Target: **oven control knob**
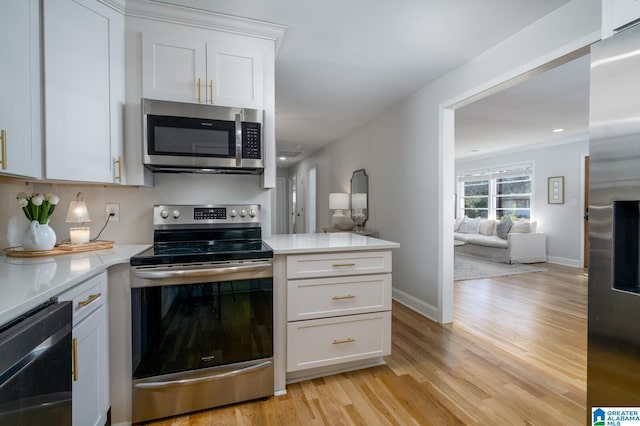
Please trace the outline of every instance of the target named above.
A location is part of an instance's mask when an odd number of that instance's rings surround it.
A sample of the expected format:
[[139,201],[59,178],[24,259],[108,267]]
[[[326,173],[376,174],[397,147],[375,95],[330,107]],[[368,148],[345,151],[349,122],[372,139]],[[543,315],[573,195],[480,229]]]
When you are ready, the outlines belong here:
[[166,219],[168,218],[169,214],[170,213],[166,210],[162,210],[160,213],[161,218]]
[[174,210],[172,213],[173,218],[178,219],[180,217],[180,213],[179,210]]
[[229,216],[233,218],[234,217],[236,217],[238,213],[237,212],[235,209],[233,209],[229,212]]
[[240,212],[240,216],[244,218],[247,214],[247,211],[244,209],[243,208]]
[[257,215],[257,213],[256,209],[251,209],[249,212],[249,216],[253,218]]

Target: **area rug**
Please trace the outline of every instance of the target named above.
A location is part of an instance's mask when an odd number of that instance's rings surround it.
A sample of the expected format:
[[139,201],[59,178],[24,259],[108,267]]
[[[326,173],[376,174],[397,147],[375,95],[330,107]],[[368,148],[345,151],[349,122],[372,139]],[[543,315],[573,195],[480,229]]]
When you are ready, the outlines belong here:
[[454,281],[479,279],[498,276],[502,276],[538,272],[544,272],[548,269],[530,264],[509,264],[501,263],[475,257],[456,254],[454,266]]

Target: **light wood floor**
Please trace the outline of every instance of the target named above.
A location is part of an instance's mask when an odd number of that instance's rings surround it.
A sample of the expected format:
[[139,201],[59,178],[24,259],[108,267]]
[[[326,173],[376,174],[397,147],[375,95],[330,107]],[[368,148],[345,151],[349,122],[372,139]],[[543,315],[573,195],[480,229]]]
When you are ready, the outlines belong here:
[[536,273],[460,282],[455,282],[455,319],[453,324],[441,326],[396,303],[393,307],[393,324],[392,355],[386,358],[387,365],[289,385],[287,395],[260,401],[243,403],[151,423],[157,426],[194,425],[480,425],[583,425],[586,418],[586,396],[587,280],[584,270],[548,264],[549,272]]

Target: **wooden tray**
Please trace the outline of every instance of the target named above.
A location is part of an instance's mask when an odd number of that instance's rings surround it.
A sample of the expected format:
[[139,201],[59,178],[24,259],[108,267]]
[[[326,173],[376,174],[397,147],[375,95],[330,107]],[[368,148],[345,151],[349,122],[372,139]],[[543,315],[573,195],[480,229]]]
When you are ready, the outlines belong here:
[[21,247],[10,247],[3,250],[5,255],[9,257],[14,257],[27,258],[53,256],[83,252],[109,249],[113,248],[114,241],[101,240],[98,240],[82,244],[58,243],[52,250],[36,251],[31,251],[25,250]]

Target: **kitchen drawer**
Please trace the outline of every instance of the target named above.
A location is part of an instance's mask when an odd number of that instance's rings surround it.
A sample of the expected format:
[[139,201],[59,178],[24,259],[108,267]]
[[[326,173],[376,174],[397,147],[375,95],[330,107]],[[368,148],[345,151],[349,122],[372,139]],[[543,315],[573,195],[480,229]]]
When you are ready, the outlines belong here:
[[359,252],[342,252],[322,254],[300,255],[287,256],[287,279],[355,275],[378,273],[391,273],[391,251],[361,251]]
[[74,326],[98,308],[106,303],[107,295],[107,274],[106,271],[93,277],[70,289],[58,296],[58,301],[72,301],[73,305],[73,322]]
[[321,278],[302,280],[289,280],[287,288],[287,321],[294,321],[373,312],[391,310],[391,274],[377,274],[372,275],[326,278]]
[[287,371],[291,372],[301,370],[390,355],[391,351],[391,311],[356,315],[334,318],[292,322],[287,324]]

